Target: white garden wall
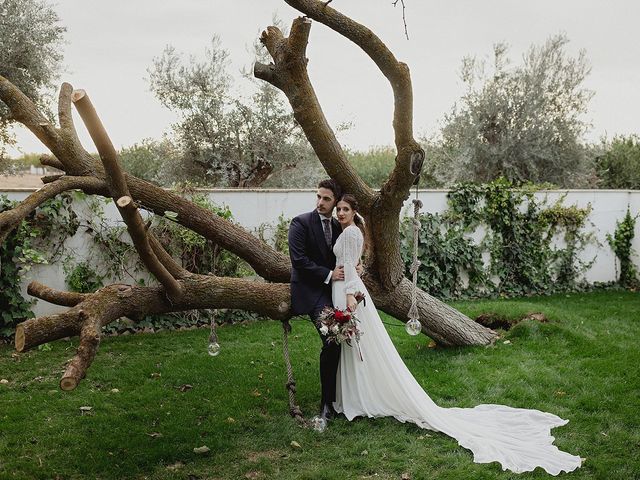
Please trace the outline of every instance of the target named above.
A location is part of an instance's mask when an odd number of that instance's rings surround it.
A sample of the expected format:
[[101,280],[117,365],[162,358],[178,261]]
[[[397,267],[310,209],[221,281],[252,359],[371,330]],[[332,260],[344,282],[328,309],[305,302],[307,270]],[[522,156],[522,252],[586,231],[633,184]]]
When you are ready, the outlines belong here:
[[[616,223],[624,216],[628,206],[633,214],[640,213],[640,191],[610,190],[575,190],[540,192],[535,195],[540,199],[547,198],[550,205],[565,194],[563,205],[592,206],[588,228],[594,232],[598,243],[589,245],[582,254],[582,259],[589,260],[595,258],[595,262],[585,276],[588,282],[612,281],[616,279],[616,268],[615,257],[606,240],[606,234],[614,232]],[[262,224],[276,225],[281,214],[288,218],[313,209],[315,202],[315,190],[235,190],[221,189],[207,191],[212,201],[220,205],[228,205],[236,221],[249,230],[257,230]],[[61,265],[47,265],[35,267],[24,281],[25,288],[31,280],[36,279],[54,288],[65,289],[64,276]],[[421,190],[418,194],[424,205],[423,211],[434,213],[445,211],[447,190]],[[67,246],[74,249],[80,261],[86,256],[86,239],[80,233],[68,241]],[[13,200],[22,200],[33,191],[29,189],[0,191],[0,195],[6,195]],[[635,264],[640,266],[640,219],[636,225],[636,229],[633,246],[636,254],[633,258]],[[35,313],[40,315],[61,309],[39,301],[35,308]],[[108,217],[115,223],[121,220],[112,204],[106,211]],[[409,198],[403,213],[407,214],[412,211]]]

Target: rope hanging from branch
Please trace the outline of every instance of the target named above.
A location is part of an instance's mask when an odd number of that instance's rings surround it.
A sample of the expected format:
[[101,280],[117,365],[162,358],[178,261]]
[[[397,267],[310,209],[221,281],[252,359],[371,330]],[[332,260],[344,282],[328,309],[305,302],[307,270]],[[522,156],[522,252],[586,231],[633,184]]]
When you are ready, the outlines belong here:
[[291,416],[295,418],[295,420],[303,426],[307,426],[307,422],[304,418],[300,407],[296,404],[296,400],[295,396],[296,392],[296,384],[291,364],[289,352],[288,339],[288,335],[291,330],[291,326],[288,321],[282,321],[283,331],[283,351],[287,373],[287,379],[286,388],[288,392],[289,404],[289,412]]
[[420,220],[420,210],[423,205],[421,201],[418,197],[418,190],[420,177],[420,173],[424,159],[424,152],[420,150],[420,153],[414,154],[410,166],[410,172],[417,176],[414,182],[415,188],[415,197],[412,202],[414,207],[412,222],[413,232],[413,242],[412,263],[410,267],[410,271],[412,278],[411,305],[408,314],[409,319],[404,327],[409,335],[418,335],[423,330],[419,320],[419,314],[417,306],[417,275],[421,263],[418,259],[419,233],[421,225]]
[[413,228],[413,250],[412,263],[410,267],[410,272],[412,275],[412,283],[411,306],[408,314],[409,320],[418,320],[419,316],[417,308],[417,274],[421,263],[418,259],[419,233],[421,225],[419,218],[420,210],[423,206],[421,201],[417,198],[412,201],[414,208],[414,215],[412,220]]

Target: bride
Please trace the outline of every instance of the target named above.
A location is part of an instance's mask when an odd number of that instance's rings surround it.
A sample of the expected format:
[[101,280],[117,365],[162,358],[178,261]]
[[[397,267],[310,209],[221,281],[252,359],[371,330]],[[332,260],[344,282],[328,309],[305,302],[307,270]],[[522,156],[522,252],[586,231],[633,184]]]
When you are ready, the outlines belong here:
[[[359,343],[360,350],[342,346],[337,379],[337,393],[334,408],[349,420],[359,416],[376,417],[391,416],[402,422],[412,422],[423,428],[441,432],[456,439],[460,445],[472,451],[476,463],[499,462],[504,470],[520,473],[534,470],[538,466],[555,476],[562,471],[572,471],[581,465],[581,458],[562,451],[553,445],[554,438],[549,431],[568,422],[555,415],[537,410],[531,410],[492,404],[479,405],[473,408],[443,408],[436,405],[411,374],[400,357],[384,327],[377,311],[355,269],[361,256],[364,240],[362,231],[363,219],[357,214],[358,206],[355,197],[346,193],[337,204],[337,217],[343,230],[334,247],[337,264],[344,265],[345,281],[333,281],[332,288],[334,308],[355,310],[363,333]],[[357,303],[354,294],[359,291],[367,295],[367,303]]]

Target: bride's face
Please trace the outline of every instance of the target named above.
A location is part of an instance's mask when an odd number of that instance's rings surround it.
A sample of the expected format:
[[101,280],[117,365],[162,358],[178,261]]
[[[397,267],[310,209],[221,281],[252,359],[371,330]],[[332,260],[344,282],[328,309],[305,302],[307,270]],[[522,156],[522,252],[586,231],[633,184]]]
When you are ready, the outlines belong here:
[[350,205],[350,204],[344,201],[338,201],[336,208],[336,212],[339,223],[341,224],[343,228],[350,225],[354,223],[355,212]]

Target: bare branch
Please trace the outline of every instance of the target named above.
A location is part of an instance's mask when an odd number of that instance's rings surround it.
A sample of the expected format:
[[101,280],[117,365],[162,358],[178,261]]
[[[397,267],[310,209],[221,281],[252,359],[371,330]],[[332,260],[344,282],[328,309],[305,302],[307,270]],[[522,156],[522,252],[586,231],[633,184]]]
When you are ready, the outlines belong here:
[[299,61],[306,64],[307,63],[306,56],[306,49],[311,26],[311,20],[305,16],[297,19],[293,22],[289,37],[288,36],[289,54],[290,55],[299,57]]
[[33,102],[6,78],[0,75],[0,98],[7,106],[10,110],[13,118],[27,127],[41,141],[47,146],[56,144],[60,142],[60,138],[58,133],[55,128],[51,125],[47,118],[43,116]]
[[43,184],[49,184],[54,182],[60,179],[66,175],[63,174],[57,174],[53,175],[48,175],[41,177],[41,180]]
[[86,371],[92,363],[99,347],[101,334],[99,321],[90,318],[83,324],[80,334],[80,343],[76,354],[67,367],[61,379],[60,384],[61,389],[67,391],[75,389],[79,383],[86,375]]
[[[290,290],[288,284],[258,282],[248,279],[207,276],[192,274],[180,280],[184,294],[180,302],[174,304],[167,300],[163,286],[146,287],[118,284],[110,285],[84,297],[82,301],[64,313],[31,319],[21,323],[16,328],[16,350],[23,351],[44,343],[70,336],[78,335],[86,319],[91,317],[98,320],[102,327],[123,316],[130,318],[142,318],[146,315],[196,309],[212,309],[223,308],[242,309],[255,312],[274,319],[290,319]],[[52,290],[55,302],[60,304],[61,296],[69,292],[56,292]]]
[[71,99],[76,107],[97,149],[107,174],[106,180],[112,196],[115,200],[120,197],[129,195],[127,184],[123,173],[119,166],[116,151],[99,117],[88,96],[84,90],[74,90],[71,96]]
[[76,177],[64,176],[59,179],[47,184],[29,196],[14,208],[0,213],[0,243],[3,242],[7,235],[20,224],[20,222],[44,202],[67,190],[78,189],[92,193],[96,193],[104,191],[105,183],[98,179],[91,177]]
[[145,266],[166,289],[168,297],[174,302],[178,301],[182,295],[181,286],[156,256],[148,241],[144,224],[136,206],[130,196],[125,176],[119,165],[116,151],[89,98],[83,90],[75,90],[72,95],[72,99],[95,144],[103,163],[107,177],[107,181],[111,195],[116,200],[116,204],[127,227],[135,248]]
[[64,130],[68,134],[74,135],[76,142],[78,139],[73,120],[71,109],[71,98],[73,91],[72,85],[66,82],[62,84],[59,94],[58,105],[58,114],[61,130]]
[[404,27],[405,36],[408,41],[409,39],[407,26],[406,17],[406,8],[405,1],[403,0],[394,0],[392,3],[395,8],[400,1],[402,8],[402,16]]
[[285,39],[280,29],[274,26],[269,26],[266,30],[262,32],[260,39],[261,42],[265,47],[269,53],[274,59],[280,56],[279,51],[281,48],[281,42],[285,40]]
[[27,288],[27,293],[30,295],[56,305],[72,307],[87,299],[92,294],[88,294],[73,292],[62,291],[56,290],[36,281],[32,281]]
[[294,115],[328,174],[339,182],[344,189],[355,195],[358,199],[363,213],[367,213],[374,198],[374,192],[359,176],[346,157],[323,113],[307,73],[307,61],[305,54],[311,22],[307,17],[300,17],[293,20],[290,37],[284,38],[277,27],[270,27],[262,33],[261,42],[266,46],[274,61],[272,66],[257,64],[254,68],[255,74],[283,91],[288,98],[293,110]]
[[275,73],[275,66],[272,64],[267,65],[259,62],[255,62],[253,72],[256,78],[266,81],[271,84],[278,88],[282,88],[279,85],[278,80]]
[[374,62],[388,80],[392,88],[394,96],[394,108],[393,125],[397,152],[396,165],[387,183],[383,189],[384,200],[382,204],[387,208],[399,211],[416,176],[411,174],[410,169],[411,156],[422,149],[413,137],[413,98],[411,81],[409,69],[405,63],[399,62],[388,48],[371,30],[330,7],[324,2],[317,0],[286,0],[287,3],[311,18],[320,22],[357,44]]
[[395,102],[395,108],[393,124],[396,132],[396,145],[403,145],[413,140],[412,127],[412,91],[409,70],[406,64],[397,61],[394,55],[378,37],[369,29],[318,0],[286,0],[287,3],[311,18],[320,22],[347,38],[362,48],[365,52],[374,62],[389,81],[394,92]]
[[[94,159],[84,150],[79,142],[75,133],[71,134],[65,130],[56,129],[40,112],[34,103],[14,85],[4,77],[0,76],[0,98],[7,106],[11,112],[12,118],[21,123],[31,131],[55,156],[64,166],[64,170],[71,175],[93,175],[91,167],[96,165]],[[65,96],[69,88],[61,90],[61,96]]]
[[216,243],[221,247],[239,256],[250,264],[257,274],[270,281],[279,282],[290,282],[290,258],[286,256],[257,238],[241,226],[227,221],[203,207],[197,205],[171,191],[165,190],[155,185],[127,174],[126,178],[131,193],[138,203],[146,209],[162,216],[169,210],[178,214],[176,221],[185,227]]
[[39,159],[40,163],[44,166],[50,166],[60,170],[64,171],[65,168],[63,164],[55,157],[51,155],[46,154],[42,154]]
[[62,338],[74,336],[79,334],[81,326],[81,320],[78,315],[79,310],[72,309],[64,313],[45,316],[27,320],[17,325],[15,335],[15,347],[18,352],[22,352],[45,343]]

